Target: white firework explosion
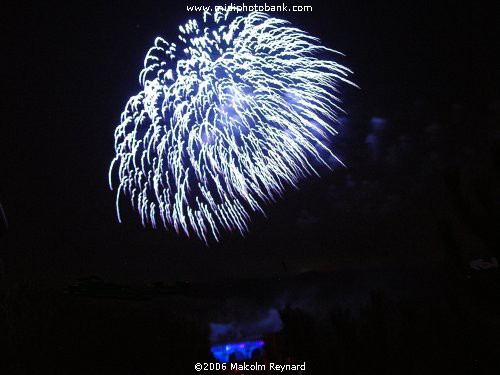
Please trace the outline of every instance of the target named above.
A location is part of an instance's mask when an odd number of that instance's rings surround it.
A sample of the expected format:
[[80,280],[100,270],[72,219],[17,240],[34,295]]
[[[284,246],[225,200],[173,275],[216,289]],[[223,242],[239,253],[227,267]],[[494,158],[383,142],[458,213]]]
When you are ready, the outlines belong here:
[[341,82],[352,84],[347,78],[350,70],[330,59],[336,52],[320,44],[319,40],[281,20],[260,12],[252,12],[245,16],[231,17],[230,12],[204,13],[202,24],[193,19],[180,28],[179,45],[157,38],[146,56],[139,80],[143,89],[129,100],[115,132],[115,157],[110,168],[110,188],[114,167],[118,168],[119,183],[116,200],[118,216],[120,222],[119,201],[121,194],[128,195],[134,208],[139,212],[143,224],[155,227],[160,219],[165,228],[173,227],[177,232],[193,233],[206,242],[212,237],[218,241],[222,230],[237,230],[243,234],[247,231],[251,211],[264,212],[262,206],[282,195],[287,186],[297,186],[298,181],[316,171],[311,162],[315,159],[328,166],[322,155],[333,155],[326,142],[336,132],[331,124],[335,123],[340,110],[337,89]]

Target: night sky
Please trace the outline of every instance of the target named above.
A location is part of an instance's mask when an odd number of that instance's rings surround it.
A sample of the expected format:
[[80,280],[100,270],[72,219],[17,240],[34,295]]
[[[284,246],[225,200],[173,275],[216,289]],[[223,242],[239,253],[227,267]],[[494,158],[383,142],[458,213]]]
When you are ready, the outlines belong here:
[[[138,283],[148,280],[202,280],[270,276],[307,271],[386,264],[399,265],[433,261],[443,256],[432,202],[440,201],[442,192],[423,186],[429,200],[412,202],[407,188],[412,185],[414,162],[402,167],[407,180],[394,183],[400,172],[382,169],[379,177],[371,177],[371,164],[366,159],[364,136],[374,115],[386,119],[394,136],[416,132],[434,122],[453,124],[453,108],[463,108],[461,121],[472,134],[487,115],[489,107],[500,99],[500,47],[494,9],[475,3],[398,2],[342,1],[307,1],[314,9],[309,13],[274,13],[320,38],[325,45],[347,54],[340,62],[350,67],[361,90],[346,89],[342,98],[350,119],[348,129],[335,142],[347,170],[339,168],[303,183],[299,192],[290,190],[278,204],[267,207],[267,219],[255,214],[247,237],[230,234],[220,243],[206,247],[202,242],[169,232],[142,228],[138,216],[132,212],[126,199],[122,200],[123,225],[118,224],[115,209],[115,192],[109,190],[107,179],[109,165],[114,155],[113,133],[128,98],[139,91],[138,76],[146,53],[157,35],[171,40],[177,36],[177,26],[196,15],[186,11],[185,6],[199,3],[135,1],[63,2],[40,1],[2,14],[3,98],[0,144],[0,199],[10,224],[0,242],[0,252],[6,275],[13,280],[33,279],[62,285],[81,276],[95,275],[120,282]],[[377,183],[378,189],[368,201],[380,200],[382,209],[366,215],[366,199],[359,198],[359,190],[342,188],[349,174],[359,185]],[[387,199],[395,202],[389,211],[382,210]],[[309,217],[314,224],[300,224]],[[455,134],[452,127],[445,136]]]

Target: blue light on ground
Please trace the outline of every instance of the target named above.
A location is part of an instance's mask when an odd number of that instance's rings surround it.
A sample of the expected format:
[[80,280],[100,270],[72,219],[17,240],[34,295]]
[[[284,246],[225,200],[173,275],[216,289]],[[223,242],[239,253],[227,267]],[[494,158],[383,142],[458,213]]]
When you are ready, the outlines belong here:
[[252,353],[257,349],[261,349],[264,345],[264,340],[254,340],[252,341],[247,341],[235,343],[229,343],[220,345],[216,345],[212,346],[211,351],[214,357],[220,362],[225,363],[229,362],[229,357],[234,353],[237,361],[244,360],[248,360],[252,358]]

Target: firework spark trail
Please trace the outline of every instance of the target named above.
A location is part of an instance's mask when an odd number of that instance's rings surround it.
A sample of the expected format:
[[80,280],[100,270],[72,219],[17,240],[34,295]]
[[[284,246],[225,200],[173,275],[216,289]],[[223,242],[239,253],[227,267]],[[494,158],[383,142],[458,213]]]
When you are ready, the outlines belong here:
[[328,138],[336,132],[330,124],[336,122],[340,110],[337,87],[343,82],[352,84],[347,78],[350,71],[332,60],[318,57],[338,53],[321,45],[319,40],[281,20],[259,12],[236,17],[222,11],[213,14],[205,13],[201,25],[195,19],[180,27],[179,45],[157,38],[146,56],[140,76],[141,92],[129,99],[115,133],[115,157],[111,164],[109,178],[111,189],[113,172],[117,167],[119,183],[116,199],[118,217],[120,221],[119,200],[121,195],[128,195],[134,208],[140,213],[143,225],[157,226],[158,218],[165,228],[173,227],[177,232],[193,233],[206,242],[211,237],[218,241],[222,230],[236,230],[245,234],[252,210],[264,213],[262,206],[279,198],[288,186],[297,186],[298,181],[317,171],[311,163],[314,159],[328,166],[321,153],[335,157],[327,145]]

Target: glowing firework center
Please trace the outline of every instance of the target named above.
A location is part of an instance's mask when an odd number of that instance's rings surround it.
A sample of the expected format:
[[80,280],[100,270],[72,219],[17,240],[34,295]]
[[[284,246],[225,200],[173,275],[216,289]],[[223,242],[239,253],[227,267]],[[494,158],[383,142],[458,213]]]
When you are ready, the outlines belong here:
[[128,196],[134,208],[140,214],[143,225],[158,225],[195,235],[207,242],[211,237],[218,241],[223,230],[246,233],[251,211],[264,212],[262,206],[279,198],[288,186],[297,186],[298,181],[316,172],[312,162],[327,164],[323,155],[334,156],[327,143],[329,138],[336,133],[333,126],[340,111],[337,89],[341,82],[352,83],[346,79],[350,71],[331,59],[336,52],[321,45],[319,40],[281,20],[260,12],[253,12],[245,16],[236,16],[229,12],[220,11],[213,14],[205,13],[200,24],[195,19],[180,27],[179,44],[170,43],[159,37],[148,52],[140,76],[142,90],[128,101],[115,132],[115,155],[110,168],[109,184],[113,188],[113,173],[118,175],[116,202],[118,217],[120,221],[119,201],[121,196]]

